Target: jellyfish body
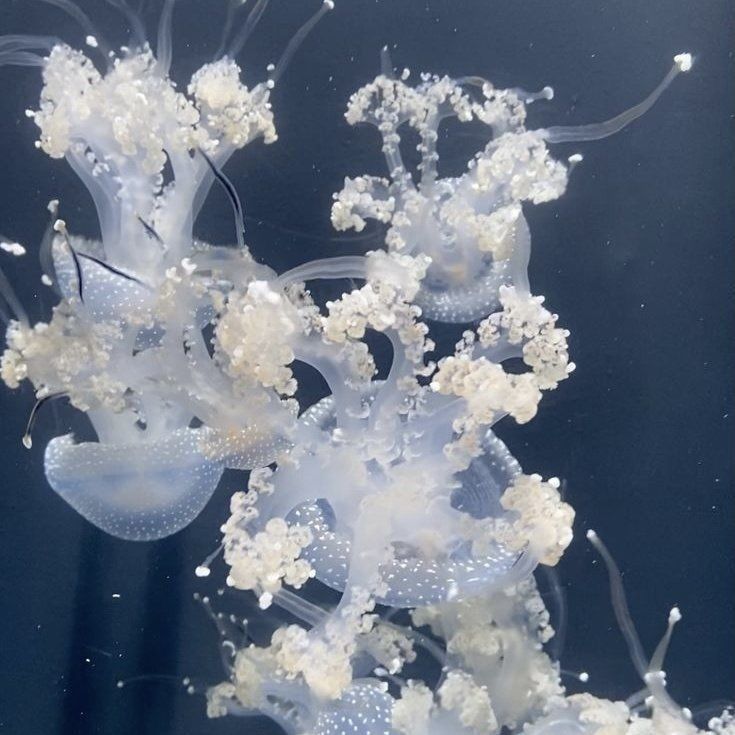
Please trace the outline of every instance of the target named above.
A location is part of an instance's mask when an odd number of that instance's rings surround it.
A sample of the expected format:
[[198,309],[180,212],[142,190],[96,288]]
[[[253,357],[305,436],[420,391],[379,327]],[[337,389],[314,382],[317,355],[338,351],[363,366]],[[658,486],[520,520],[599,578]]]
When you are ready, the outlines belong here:
[[[591,735],[612,722],[626,732],[630,711],[564,695],[557,667],[542,650],[551,635],[549,617],[531,576],[538,563],[555,565],[571,540],[574,511],[560,498],[559,481],[526,474],[492,428],[507,416],[521,424],[533,418],[542,395],[571,374],[566,332],[530,290],[527,272],[532,239],[522,207],[551,201],[564,194],[570,169],[550,156],[549,144],[604,138],[646,111],[691,58],[681,54],[663,82],[640,105],[598,126],[526,128],[526,103],[551,94],[495,89],[487,80],[423,75],[415,87],[395,77],[385,52],[382,74],[351,97],[346,115],[349,123],[370,122],[381,132],[388,177],[362,176],[346,180],[331,209],[335,228],[363,230],[369,218],[386,227],[384,251],[306,263],[280,275],[254,261],[245,246],[243,206],[223,167],[233,152],[256,139],[277,140],[269,94],[308,31],[334,3],[329,0],[299,29],[265,82],[248,89],[233,58],[264,12],[268,0],[258,1],[224,56],[200,68],[182,90],[170,80],[172,0],[165,0],[155,56],[134,13],[117,1],[135,29],[136,44],[113,53],[103,42],[104,71],[83,53],[53,40],[14,35],[0,39],[0,62],[41,67],[45,81],[38,110],[28,113],[40,130],[39,147],[53,158],[65,158],[91,192],[101,229],[99,242],[72,236],[56,214],[42,257],[45,275],[61,298],[49,323],[32,326],[2,276],[0,292],[15,315],[8,329],[1,376],[11,388],[30,379],[39,398],[28,426],[47,399],[63,395],[89,418],[97,440],[77,443],[72,435],[55,437],[45,449],[45,471],[52,489],[89,522],[115,537],[139,541],[166,537],[189,524],[209,501],[225,469],[252,470],[249,491],[235,493],[223,532],[228,585],[257,592],[261,609],[277,602],[301,623],[276,629],[268,647],[222,640],[229,680],[208,692],[210,715],[266,713],[290,735],[486,735],[506,729],[540,735]],[[425,636],[421,644],[443,667],[436,693],[397,678],[422,634],[378,619],[377,604],[416,609],[413,620],[446,640],[446,652]],[[484,123],[489,141],[459,176],[442,176],[438,166],[439,125],[447,118]],[[664,732],[691,735],[686,719],[666,694],[661,666],[673,621],[648,666],[632,633],[629,642]],[[213,247],[194,238],[195,220],[213,183],[222,187],[233,208],[236,248]],[[332,395],[298,415],[293,361],[304,362],[322,374]],[[429,359],[436,347],[422,318],[445,323],[479,323],[462,334],[453,354]],[[320,308],[305,285],[308,280],[354,278],[365,283]],[[326,612],[283,587],[302,588],[312,577],[342,593],[338,605]],[[384,335],[393,350],[390,371],[381,382],[364,337],[369,330]],[[406,124],[419,136],[420,165],[412,173],[402,161],[400,128]],[[89,30],[87,17],[69,0],[52,0]],[[508,367],[511,357],[523,361],[525,373]],[[400,700],[389,692],[387,682],[401,686]]]
[[[351,96],[345,116],[349,124],[366,123],[376,126],[381,134],[389,179],[365,176],[345,180],[344,188],[333,196],[332,221],[337,230],[363,229],[370,218],[387,227],[386,246],[398,252],[428,255],[432,260],[415,300],[427,318],[441,322],[466,323],[483,317],[498,307],[498,287],[511,285],[528,292],[527,268],[530,249],[530,235],[521,206],[552,201],[565,194],[570,169],[582,159],[578,153],[569,158],[570,168],[552,158],[547,144],[595,140],[612,135],[645,113],[680,72],[691,69],[691,55],[678,54],[670,71],[649,96],[635,106],[603,123],[535,130],[526,128],[527,103],[554,97],[549,87],[534,95],[517,89],[501,90],[479,77],[448,78],[423,74],[415,87],[410,87],[408,69],[397,79],[384,49],[383,73]],[[437,147],[441,122],[449,117],[464,123],[474,120],[487,126],[488,144],[468,162],[467,171],[459,177],[440,177]],[[404,164],[400,147],[402,126],[410,127],[420,138],[417,149],[422,159],[414,172]]]
[[[12,36],[0,40],[0,64],[30,64],[43,68],[44,85],[38,110],[30,114],[40,131],[38,146],[53,158],[65,158],[87,187],[97,209],[101,238],[93,241],[70,234],[55,201],[48,206],[53,218],[40,253],[46,281],[61,298],[49,323],[30,326],[24,318],[10,323],[2,376],[12,387],[30,378],[41,406],[47,397],[63,395],[89,417],[98,441],[76,444],[71,437],[59,437],[48,444],[45,471],[52,487],[75,509],[100,528],[122,538],[148,540],[174,533],[192,521],[210,498],[225,467],[244,469],[266,465],[289,445],[284,433],[292,420],[272,388],[247,375],[236,383],[211,354],[204,331],[216,320],[232,289],[274,272],[254,262],[243,242],[241,206],[234,190],[227,189],[235,214],[237,247],[213,247],[193,237],[194,222],[212,184],[228,185],[221,168],[232,153],[260,136],[270,143],[276,138],[269,98],[272,81],[249,89],[240,81],[240,67],[227,56],[204,66],[192,78],[185,94],[169,79],[171,2],[167,4],[158,32],[159,59],[155,58],[138,22],[138,42],[116,53],[105,46],[106,68],[99,69],[87,55],[53,39]],[[87,27],[92,24],[71,2],[59,5]],[[250,412],[239,409],[238,400],[256,407]]]
[[[436,459],[425,455],[413,456],[409,450],[391,454],[390,465],[382,465],[374,459],[361,460],[348,446],[329,450],[329,434],[337,425],[334,401],[330,396],[307,411],[299,420],[303,425],[320,430],[325,447],[317,447],[312,456],[300,456],[297,466],[278,468],[273,478],[274,493],[257,504],[263,519],[283,516],[290,525],[308,528],[313,541],[302,549],[301,558],[310,564],[317,579],[340,592],[355,581],[353,561],[368,550],[359,546],[364,535],[374,543],[381,538],[394,552],[380,565],[381,591],[375,596],[379,603],[399,607],[433,604],[457,595],[463,596],[500,588],[523,578],[536,563],[532,555],[507,549],[493,542],[480,554],[474,554],[460,529],[464,519],[490,519],[506,515],[499,499],[522,470],[505,445],[491,430],[486,433],[482,454],[461,472],[447,474],[437,488],[421,487],[427,465]],[[393,483],[409,486],[412,478],[419,483],[394,505],[386,505],[381,515],[380,502],[392,503],[388,494],[397,495]],[[377,503],[379,519],[373,520],[372,503]],[[411,422],[401,428],[406,435],[411,435]],[[352,486],[345,484],[345,477],[353,478]],[[452,436],[446,429],[439,436]]]
[[76,445],[70,435],[55,438],[48,444],[45,454],[46,476],[52,488],[81,515],[100,529],[119,538],[142,541],[165,537],[182,529],[197,517],[214,492],[224,469],[222,462],[209,459],[201,454],[198,443],[203,429],[181,429],[166,436],[159,441],[128,444],[112,444],[89,442]]

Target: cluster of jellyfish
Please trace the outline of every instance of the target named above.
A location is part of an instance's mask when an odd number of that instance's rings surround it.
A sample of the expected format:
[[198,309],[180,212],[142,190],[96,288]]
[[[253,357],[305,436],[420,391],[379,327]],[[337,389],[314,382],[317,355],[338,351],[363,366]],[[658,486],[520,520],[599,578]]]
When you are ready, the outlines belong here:
[[[258,0],[218,59],[200,68],[182,91],[170,79],[173,0],[165,0],[154,50],[135,15],[120,1],[136,32],[136,42],[115,52],[94,30],[91,20],[69,0],[46,0],[74,17],[88,34],[84,51],[52,38],[17,35],[0,37],[0,63],[39,67],[44,81],[38,108],[26,113],[39,130],[37,146],[53,158],[66,160],[94,198],[101,239],[76,236],[58,201],[49,202],[50,222],[38,250],[45,285],[59,296],[49,323],[31,324],[7,277],[0,275],[6,341],[0,376],[11,389],[29,380],[37,396],[23,441],[30,448],[33,425],[46,402],[63,397],[90,420],[97,440],[80,443],[72,434],[53,438],[44,449],[45,473],[51,488],[89,522],[115,537],[143,542],[171,535],[194,521],[214,492],[225,469],[250,470],[248,487],[234,494],[221,533],[227,585],[253,594],[261,610],[280,605],[300,622],[277,628],[264,646],[218,616],[226,678],[205,691],[209,716],[265,714],[292,735],[480,735],[523,731],[531,735],[692,735],[699,731],[688,712],[667,695],[663,661],[678,611],[672,610],[665,636],[651,657],[644,652],[629,617],[618,569],[594,531],[587,534],[607,564],[615,609],[644,687],[624,703],[585,694],[566,695],[559,663],[547,651],[555,630],[532,576],[539,565],[555,566],[571,540],[574,511],[560,496],[558,480],[525,473],[493,428],[501,419],[530,422],[542,397],[573,373],[565,330],[529,285],[530,234],[523,208],[562,197],[578,153],[563,163],[550,155],[554,143],[593,140],[615,133],[650,108],[678,73],[690,68],[691,56],[681,53],[659,86],[641,103],[606,122],[578,127],[527,128],[526,105],[551,93],[495,88],[490,81],[396,71],[384,50],[380,74],[349,98],[345,117],[348,124],[369,123],[378,129],[386,165],[383,174],[347,178],[334,199],[330,218],[335,229],[361,231],[371,219],[383,234],[380,250],[316,260],[280,274],[253,259],[245,243],[242,204],[223,168],[232,155],[258,137],[271,144],[277,136],[270,94],[304,37],[333,3],[326,0],[300,29],[260,84],[247,88],[235,58],[268,3]],[[446,118],[486,125],[488,142],[455,178],[438,175],[438,129]],[[194,237],[194,224],[212,186],[222,186],[233,207],[233,245],[213,245]],[[329,386],[329,396],[310,406],[297,402],[293,362],[314,367]],[[453,354],[438,355],[430,333],[441,322],[467,326]],[[317,304],[308,287],[313,281],[341,279],[359,284],[335,300]],[[365,336],[382,333],[392,349],[390,370],[380,381]],[[303,590],[312,579],[342,594],[333,610],[316,605]],[[403,670],[417,660],[432,660],[438,674],[426,680],[408,678]],[[407,130],[417,140],[420,163],[413,171],[403,162]],[[718,735],[735,732],[735,722],[727,711],[707,725]],[[2,251],[21,257],[27,248],[3,238]]]

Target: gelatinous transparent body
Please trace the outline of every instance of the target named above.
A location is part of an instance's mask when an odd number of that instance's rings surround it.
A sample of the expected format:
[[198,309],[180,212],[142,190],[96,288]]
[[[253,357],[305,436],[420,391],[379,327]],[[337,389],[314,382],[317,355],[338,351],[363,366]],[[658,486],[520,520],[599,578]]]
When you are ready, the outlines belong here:
[[[586,695],[566,696],[559,667],[543,647],[555,635],[532,574],[538,565],[555,566],[572,538],[573,509],[561,498],[559,480],[525,472],[492,428],[501,420],[531,421],[543,396],[572,374],[566,331],[528,283],[531,234],[522,208],[561,197],[578,154],[563,163],[552,156],[553,143],[590,140],[612,134],[647,110],[691,58],[684,53],[647,100],[603,124],[533,130],[527,126],[526,104],[551,94],[498,89],[485,79],[396,74],[385,50],[382,73],[348,100],[347,123],[373,123],[381,134],[388,175],[348,177],[335,197],[330,218],[337,230],[362,230],[371,219],[383,230],[383,248],[360,255],[315,260],[281,274],[254,261],[245,245],[242,204],[222,168],[234,152],[258,138],[269,144],[278,137],[269,95],[307,32],[333,4],[329,0],[298,30],[265,81],[249,89],[234,58],[266,7],[257,1],[228,48],[180,88],[170,80],[172,1],[166,0],[155,54],[144,40],[117,53],[90,35],[89,55],[52,39],[23,36],[0,37],[0,63],[41,67],[44,83],[38,108],[30,112],[44,153],[67,161],[92,194],[100,225],[99,242],[71,235],[60,202],[50,202],[51,223],[39,251],[45,278],[60,298],[49,323],[31,325],[8,281],[0,280],[9,315],[1,377],[11,389],[30,379],[38,399],[23,443],[30,446],[33,423],[45,402],[62,396],[88,416],[97,440],[78,443],[73,435],[55,437],[44,450],[48,483],[77,512],[106,532],[124,539],[151,540],[169,535],[195,521],[226,469],[251,470],[248,489],[235,493],[221,535],[229,587],[254,593],[263,611],[276,603],[300,622],[275,628],[264,646],[217,614],[227,679],[207,691],[208,715],[265,713],[289,733],[308,735],[448,735],[477,733],[693,734],[697,730],[666,692],[662,661],[679,611],[671,611],[668,633],[650,660],[645,657],[628,615],[618,571],[596,535],[590,536],[609,567],[615,607],[644,684],[648,711]],[[438,125],[447,118],[486,125],[488,142],[456,177],[439,176]],[[232,205],[235,246],[214,246],[194,238],[194,225],[211,185],[222,186]],[[331,395],[312,406],[299,404],[293,363],[305,363],[322,375]],[[452,354],[438,354],[430,334],[432,322],[467,325]],[[342,593],[335,609],[325,610],[298,591],[314,579]],[[308,288],[312,280],[358,281],[337,299],[318,304]],[[378,332],[391,346],[390,370],[380,381],[365,334]],[[419,657],[433,658],[442,672],[432,685],[405,677],[404,668]],[[401,135],[409,128],[418,136],[419,167],[411,172],[403,161]],[[71,2],[54,1],[90,30],[90,22]],[[733,725],[725,715],[711,730],[731,734]]]

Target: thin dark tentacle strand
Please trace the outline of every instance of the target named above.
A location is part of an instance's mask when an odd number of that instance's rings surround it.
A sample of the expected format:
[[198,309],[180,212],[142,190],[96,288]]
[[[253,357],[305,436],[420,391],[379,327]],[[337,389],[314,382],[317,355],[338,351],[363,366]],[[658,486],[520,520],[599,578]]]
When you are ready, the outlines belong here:
[[78,256],[95,263],[101,267],[116,275],[132,282],[134,282],[142,286],[146,286],[146,284],[136,277],[119,269],[96,257],[85,253],[79,253]]
[[32,432],[38,417],[40,409],[46,404],[51,401],[69,395],[65,392],[56,392],[37,399],[30,413],[22,440],[23,446],[27,449],[32,449]]
[[239,247],[245,248],[244,233],[243,210],[241,202],[234,186],[222,171],[216,165],[205,152],[199,149],[200,154],[201,154],[215,177],[227,194],[231,202],[233,208],[235,219],[237,243]]

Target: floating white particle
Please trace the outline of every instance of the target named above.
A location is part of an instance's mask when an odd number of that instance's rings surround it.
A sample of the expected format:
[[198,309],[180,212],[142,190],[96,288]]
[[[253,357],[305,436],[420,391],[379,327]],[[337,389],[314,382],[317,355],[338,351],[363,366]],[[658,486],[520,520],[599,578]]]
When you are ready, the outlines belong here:
[[686,72],[690,70],[693,63],[693,59],[691,53],[683,53],[675,56],[674,59],[675,64],[676,64],[681,72]]

